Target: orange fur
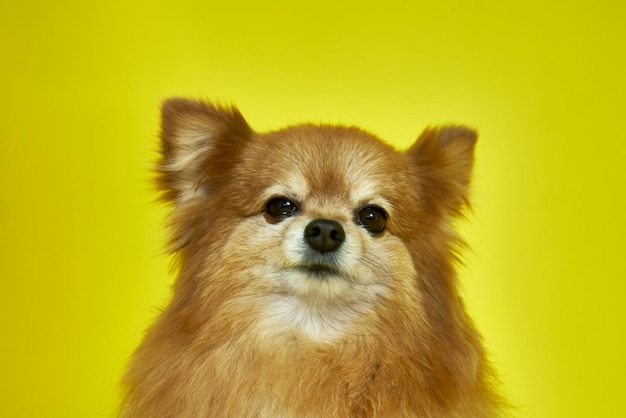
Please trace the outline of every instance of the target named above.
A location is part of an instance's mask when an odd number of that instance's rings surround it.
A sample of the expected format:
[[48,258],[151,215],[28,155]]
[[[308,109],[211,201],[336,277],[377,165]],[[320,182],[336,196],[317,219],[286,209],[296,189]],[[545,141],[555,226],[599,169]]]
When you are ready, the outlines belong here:
[[[466,208],[476,133],[468,128],[450,126],[426,130],[409,150],[399,153],[370,134],[354,127],[301,125],[263,134],[254,132],[236,109],[176,98],[164,103],[162,119],[162,154],[159,181],[165,199],[172,203],[172,249],[179,257],[180,269],[170,305],[162,312],[135,353],[124,379],[125,394],[121,417],[493,417],[502,415],[502,401],[493,387],[494,377],[485,356],[479,335],[467,315],[456,289],[454,265],[460,241],[449,224]],[[346,237],[340,248],[329,255],[316,253],[303,243],[302,231],[313,219],[330,219],[342,225]],[[383,208],[387,218],[383,233],[367,232],[354,218],[364,204]],[[297,203],[296,214],[277,218],[269,212],[267,201],[282,195]],[[333,268],[331,272],[309,272],[300,265],[314,259]]]

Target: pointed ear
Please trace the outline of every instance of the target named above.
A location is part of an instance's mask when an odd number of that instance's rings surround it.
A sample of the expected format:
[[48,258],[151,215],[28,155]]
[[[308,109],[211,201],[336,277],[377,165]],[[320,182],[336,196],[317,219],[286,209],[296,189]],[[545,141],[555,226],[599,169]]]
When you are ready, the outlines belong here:
[[161,137],[161,158],[158,169],[160,174],[159,183],[164,192],[164,199],[179,202],[187,201],[209,190],[223,180],[234,160],[243,146],[250,138],[253,132],[239,111],[233,107],[219,107],[206,102],[189,100],[180,98],[166,100],[162,106]]
[[417,167],[424,184],[424,191],[432,209],[444,208],[446,212],[458,214],[464,205],[469,207],[469,200],[468,195],[474,158],[474,150],[477,139],[477,132],[464,126],[444,126],[436,128],[428,128],[420,136],[415,143],[407,152]]

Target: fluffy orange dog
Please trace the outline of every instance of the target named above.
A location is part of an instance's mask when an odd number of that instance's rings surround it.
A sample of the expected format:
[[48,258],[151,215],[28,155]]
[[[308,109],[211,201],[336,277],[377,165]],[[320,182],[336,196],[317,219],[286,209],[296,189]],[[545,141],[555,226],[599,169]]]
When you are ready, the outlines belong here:
[[500,399],[492,387],[493,378],[478,334],[465,312],[456,287],[454,264],[459,240],[450,225],[467,204],[476,133],[466,127],[450,126],[426,130],[409,150],[400,153],[365,131],[352,127],[304,124],[269,133],[255,133],[236,109],[181,99],[168,100],[162,108],[162,158],[160,162],[160,182],[165,198],[173,203],[172,244],[181,264],[170,305],[162,312],[136,352],[124,379],[125,393],[121,416],[154,418],[209,417],[500,417]]

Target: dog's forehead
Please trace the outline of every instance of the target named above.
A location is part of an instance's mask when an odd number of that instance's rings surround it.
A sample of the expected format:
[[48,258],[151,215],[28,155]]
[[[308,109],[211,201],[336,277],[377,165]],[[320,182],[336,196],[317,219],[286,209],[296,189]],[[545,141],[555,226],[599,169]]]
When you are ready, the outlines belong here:
[[282,193],[290,194],[300,198],[332,198],[355,203],[375,199],[391,180],[402,161],[397,152],[374,136],[356,128],[304,125],[268,134],[261,138],[260,145],[264,150],[263,162],[274,183],[268,189],[268,194],[281,194],[280,189],[284,189]]

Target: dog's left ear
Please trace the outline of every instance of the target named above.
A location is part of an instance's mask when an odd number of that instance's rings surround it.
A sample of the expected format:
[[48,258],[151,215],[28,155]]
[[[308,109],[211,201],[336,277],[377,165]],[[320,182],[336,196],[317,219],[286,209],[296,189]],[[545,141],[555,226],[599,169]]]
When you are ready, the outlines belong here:
[[423,184],[422,190],[426,194],[425,198],[430,203],[431,211],[441,207],[448,213],[458,214],[463,206],[469,206],[469,187],[474,158],[474,151],[478,136],[476,131],[470,128],[462,126],[445,126],[436,128],[428,128],[420,136],[415,143],[407,152],[416,166]]

